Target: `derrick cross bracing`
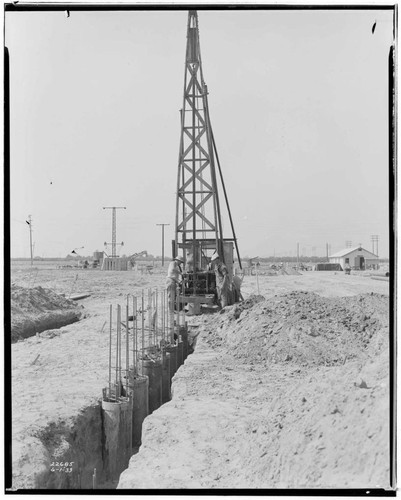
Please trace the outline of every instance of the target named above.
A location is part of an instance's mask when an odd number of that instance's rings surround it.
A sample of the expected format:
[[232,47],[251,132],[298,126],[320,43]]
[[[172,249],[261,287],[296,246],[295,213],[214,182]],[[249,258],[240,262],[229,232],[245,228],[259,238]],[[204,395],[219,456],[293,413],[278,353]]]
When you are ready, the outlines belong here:
[[[224,262],[224,250],[225,242],[235,243],[240,267],[241,263],[229,206],[210,122],[208,103],[208,90],[203,77],[199,38],[198,17],[196,11],[190,9],[188,18],[183,107],[181,111],[181,130],[177,187],[175,237],[173,244],[173,252],[177,253],[180,248],[184,250],[184,262],[190,254],[193,265],[193,271],[204,269],[203,263],[207,261],[206,256],[206,250],[216,249]],[[233,234],[233,238],[224,239],[216,172],[216,162],[218,167]]]

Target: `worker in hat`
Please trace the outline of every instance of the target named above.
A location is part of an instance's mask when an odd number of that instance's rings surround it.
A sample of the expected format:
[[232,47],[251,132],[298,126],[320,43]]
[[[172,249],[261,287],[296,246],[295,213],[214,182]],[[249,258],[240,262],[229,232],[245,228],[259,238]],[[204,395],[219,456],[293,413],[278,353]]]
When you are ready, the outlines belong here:
[[176,256],[169,264],[166,282],[166,288],[168,296],[170,312],[174,312],[174,306],[176,301],[177,291],[177,287],[181,284],[182,278],[182,272],[181,265],[184,262],[182,256]]
[[229,275],[228,270],[225,264],[220,259],[219,255],[216,250],[211,257],[211,264],[214,269],[216,280],[217,297],[218,299],[219,305],[223,308],[228,305],[229,305],[230,289]]

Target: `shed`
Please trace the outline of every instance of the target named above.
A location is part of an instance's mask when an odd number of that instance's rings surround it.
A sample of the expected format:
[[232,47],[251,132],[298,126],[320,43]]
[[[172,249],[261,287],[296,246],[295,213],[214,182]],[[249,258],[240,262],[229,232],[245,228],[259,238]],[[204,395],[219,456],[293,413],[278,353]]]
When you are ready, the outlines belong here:
[[330,256],[329,257],[329,263],[336,263],[340,264],[343,269],[347,266],[349,266],[353,269],[358,270],[373,269],[377,269],[379,266],[379,257],[373,253],[365,249],[360,246],[352,248],[347,248]]

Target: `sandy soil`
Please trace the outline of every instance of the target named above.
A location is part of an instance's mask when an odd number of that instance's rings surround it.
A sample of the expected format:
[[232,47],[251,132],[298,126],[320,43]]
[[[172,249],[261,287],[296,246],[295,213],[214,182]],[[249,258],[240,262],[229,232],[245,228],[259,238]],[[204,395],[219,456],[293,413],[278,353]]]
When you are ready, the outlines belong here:
[[[345,364],[313,364],[302,366],[297,359],[285,363],[249,358],[227,349],[228,336],[223,334],[213,339],[207,332],[217,327],[216,316],[204,315],[190,319],[193,332],[199,332],[196,351],[175,376],[174,399],[146,419],[144,443],[138,455],[132,458],[130,468],[121,477],[120,488],[155,487],[154,477],[159,487],[263,487],[324,486],[388,485],[388,422],[388,360],[385,300],[379,299],[382,310],[373,329],[370,318],[362,320],[368,324],[364,331],[374,331],[371,339],[363,347],[363,356],[346,358]],[[108,334],[106,325],[110,304],[124,303],[126,293],[139,293],[142,288],[163,286],[166,271],[158,270],[152,275],[143,275],[132,272],[106,272],[87,270],[40,269],[36,274],[14,266],[11,281],[22,286],[41,286],[66,295],[90,292],[91,296],[79,302],[84,306],[84,318],[77,323],[18,342],[12,346],[12,414],[14,487],[34,488],[37,474],[49,465],[49,451],[43,442],[43,429],[54,423],[66,423],[86,407],[97,402],[107,382],[108,354]],[[243,284],[244,298],[256,293],[268,298],[295,291],[315,292],[321,297],[348,297],[372,293],[388,296],[388,282],[376,281],[364,276],[312,272],[296,276],[266,276],[246,277]],[[221,332],[226,331],[228,312],[217,316]],[[336,356],[344,363],[344,357]]]

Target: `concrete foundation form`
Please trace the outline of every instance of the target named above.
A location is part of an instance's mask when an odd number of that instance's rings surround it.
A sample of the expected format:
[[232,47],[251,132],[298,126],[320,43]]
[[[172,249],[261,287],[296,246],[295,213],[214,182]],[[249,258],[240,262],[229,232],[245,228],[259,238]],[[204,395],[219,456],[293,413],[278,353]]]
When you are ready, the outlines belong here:
[[106,479],[111,480],[117,480],[122,471],[126,469],[131,455],[132,427],[132,403],[131,398],[121,398],[116,401],[102,400],[102,415],[104,443],[103,449],[104,463],[104,468],[106,472]]
[[171,399],[170,388],[171,384],[170,375],[170,354],[163,348],[162,355],[162,404],[167,402]]
[[132,398],[132,445],[133,449],[139,448],[141,444],[142,428],[143,421],[149,413],[149,404],[148,400],[149,396],[149,378],[146,376],[135,374],[133,370],[130,370],[129,377],[129,387]]
[[160,357],[156,359],[151,359],[141,360],[140,366],[140,374],[143,376],[147,376],[149,380],[148,400],[149,414],[150,414],[162,405],[162,361]]

